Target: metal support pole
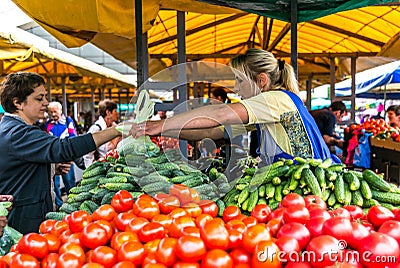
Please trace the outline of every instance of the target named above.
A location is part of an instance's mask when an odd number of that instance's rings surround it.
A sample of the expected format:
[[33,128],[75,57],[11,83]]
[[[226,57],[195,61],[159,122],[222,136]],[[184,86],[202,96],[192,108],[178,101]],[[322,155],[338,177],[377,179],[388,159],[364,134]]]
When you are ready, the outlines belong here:
[[[187,100],[188,96],[187,95],[187,88],[186,67],[184,63],[186,63],[186,40],[185,17],[185,13],[181,11],[177,11],[177,31],[178,61],[178,79],[180,86],[176,89],[179,91],[179,95],[178,104],[183,102]],[[186,160],[188,155],[187,149],[189,147],[187,146],[188,142],[184,140],[180,140],[179,143],[181,153]]]
[[137,86],[138,88],[147,80],[148,76],[148,62],[147,39],[147,34],[143,34],[142,4],[142,0],[135,0],[135,19],[136,41],[136,50],[137,72]]
[[335,79],[336,81],[335,76],[335,59],[336,58],[332,57],[330,59],[330,98],[332,102],[334,101],[336,97],[335,92]]
[[310,111],[312,107],[311,106],[311,97],[312,83],[312,79],[313,75],[311,73],[308,77],[308,79],[306,83],[307,96],[306,102],[306,106]]
[[298,60],[297,37],[297,33],[298,13],[297,15],[298,9],[297,0],[292,0],[290,1],[291,5],[291,55],[291,64],[294,70],[295,75],[297,80],[298,78]]
[[356,62],[357,58],[355,57],[351,57],[351,73],[352,77],[351,94],[351,106],[350,113],[351,111],[351,116],[350,120],[353,122],[355,122],[355,110],[356,92],[356,83],[355,79],[356,71]]
[[92,120],[91,118],[92,122],[91,121],[92,125],[95,121],[95,100],[94,93],[95,89],[94,86],[91,86],[91,110]]
[[63,109],[63,113],[66,117],[67,115],[67,104],[66,87],[66,77],[64,76],[62,76],[62,95],[63,101],[62,105]]

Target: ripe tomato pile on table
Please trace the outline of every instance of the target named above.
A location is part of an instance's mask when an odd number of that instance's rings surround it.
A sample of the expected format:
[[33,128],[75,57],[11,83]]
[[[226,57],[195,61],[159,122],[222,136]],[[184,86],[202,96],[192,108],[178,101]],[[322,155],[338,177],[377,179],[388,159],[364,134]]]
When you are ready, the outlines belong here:
[[388,122],[387,122],[383,119],[370,119],[360,124],[352,124],[348,127],[345,129],[345,133],[352,133],[355,135],[361,134],[363,132],[367,132],[372,133],[374,137],[381,139],[392,139],[393,141],[400,142],[400,129],[397,127],[391,127]]
[[312,195],[303,197],[295,193],[287,194],[280,203],[277,209],[273,210],[266,204],[258,204],[249,215],[244,215],[237,206],[227,206],[219,218],[217,204],[209,200],[201,200],[198,193],[183,185],[176,184],[171,187],[169,194],[161,193],[153,197],[144,194],[135,199],[125,189],[116,193],[109,204],[101,205],[91,216],[87,211],[77,210],[65,217],[62,221],[48,220],[42,222],[39,232],[27,234],[4,256],[0,258],[0,267],[94,267],[144,267],[203,268],[247,267],[399,267],[400,251],[400,209],[390,210],[381,206],[372,206],[366,215],[361,208],[356,206],[346,206],[328,211],[325,203],[320,197]]

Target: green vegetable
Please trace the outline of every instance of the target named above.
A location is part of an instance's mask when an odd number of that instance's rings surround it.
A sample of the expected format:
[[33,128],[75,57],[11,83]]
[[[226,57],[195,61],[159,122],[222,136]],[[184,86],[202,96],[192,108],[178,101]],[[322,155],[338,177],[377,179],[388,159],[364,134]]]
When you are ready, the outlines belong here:
[[383,179],[374,172],[371,170],[367,169],[363,171],[363,179],[368,182],[369,186],[371,186],[377,189],[382,191],[387,192],[391,190],[391,188],[390,184]]
[[309,168],[304,168],[302,171],[301,175],[304,179],[312,194],[316,195],[320,197],[322,196],[322,192],[319,184],[317,179],[313,173]]

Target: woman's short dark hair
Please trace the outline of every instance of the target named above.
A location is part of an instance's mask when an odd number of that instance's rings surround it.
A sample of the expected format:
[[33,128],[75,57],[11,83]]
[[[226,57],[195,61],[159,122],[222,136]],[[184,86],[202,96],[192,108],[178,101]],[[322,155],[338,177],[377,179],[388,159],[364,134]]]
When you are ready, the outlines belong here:
[[336,111],[340,111],[341,116],[344,112],[348,111],[347,110],[346,105],[341,101],[336,101],[331,103],[330,107],[333,112]]
[[106,112],[107,110],[111,112],[115,109],[117,109],[117,104],[113,101],[109,99],[105,99],[99,102],[99,114],[103,117],[105,117],[107,115]]
[[9,113],[13,113],[17,111],[17,109],[13,102],[15,98],[21,102],[25,102],[28,96],[32,94],[35,88],[46,83],[43,77],[36,73],[28,72],[18,72],[16,73],[12,73],[6,76],[5,80],[1,83],[0,88],[0,96],[1,104],[5,111]]

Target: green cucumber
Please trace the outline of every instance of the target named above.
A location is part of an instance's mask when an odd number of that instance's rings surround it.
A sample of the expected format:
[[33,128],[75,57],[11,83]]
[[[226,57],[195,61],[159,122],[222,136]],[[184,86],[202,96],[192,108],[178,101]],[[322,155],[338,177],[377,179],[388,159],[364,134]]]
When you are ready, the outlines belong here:
[[321,197],[322,195],[321,187],[320,186],[316,177],[313,173],[309,168],[304,168],[302,171],[301,175],[304,179],[312,194]]
[[387,192],[391,190],[391,187],[389,183],[379,176],[374,172],[371,170],[367,169],[363,171],[363,179],[368,182],[369,186],[371,186],[377,189],[382,191]]
[[359,189],[361,184],[360,181],[354,173],[349,172],[345,172],[344,171],[343,176],[344,181],[348,183],[349,184],[349,188],[351,191],[355,191]]

